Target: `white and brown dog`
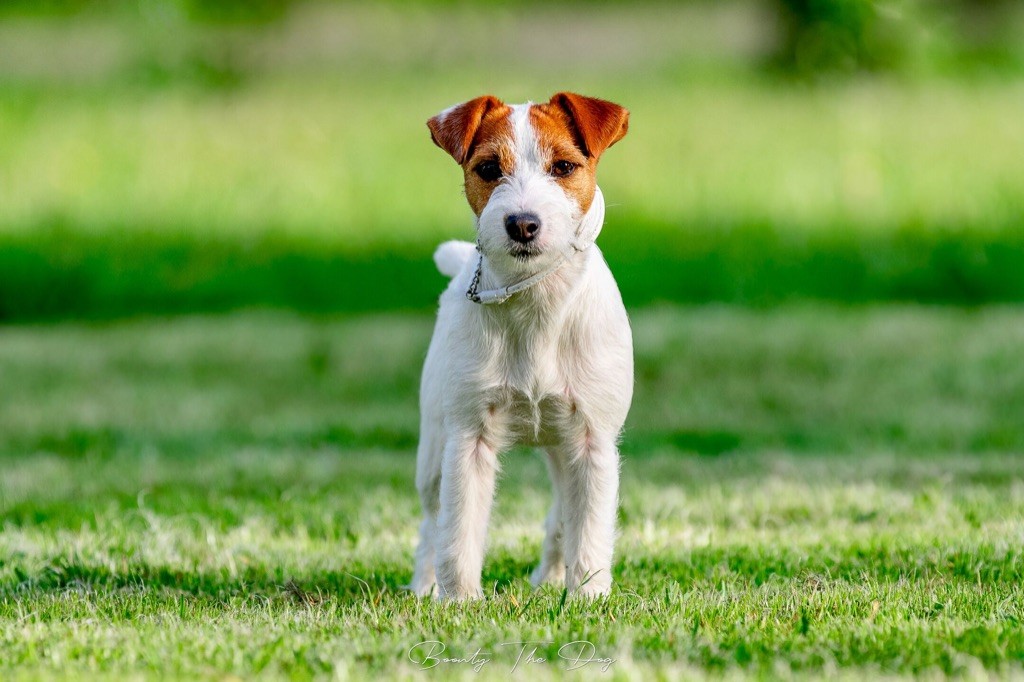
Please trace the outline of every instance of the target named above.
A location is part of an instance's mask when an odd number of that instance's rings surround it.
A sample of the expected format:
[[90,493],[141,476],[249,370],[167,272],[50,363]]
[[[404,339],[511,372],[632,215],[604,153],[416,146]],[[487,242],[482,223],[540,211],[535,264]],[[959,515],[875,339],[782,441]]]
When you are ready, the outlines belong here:
[[631,402],[633,383],[632,333],[616,282],[594,242],[603,222],[604,202],[594,177],[600,155],[628,131],[628,111],[614,103],[561,92],[543,104],[508,105],[489,95],[449,108],[427,122],[435,143],[454,157],[464,170],[466,197],[477,218],[477,244],[447,241],[434,254],[439,269],[453,279],[441,298],[439,314],[423,372],[421,390],[421,425],[416,481],[424,512],[411,588],[418,594],[452,599],[481,598],[481,573],[487,528],[501,452],[515,443],[545,447],[555,500],[547,518],[542,559],[532,578],[534,584],[563,582],[572,593],[589,597],[610,592],[619,469],[617,441]]

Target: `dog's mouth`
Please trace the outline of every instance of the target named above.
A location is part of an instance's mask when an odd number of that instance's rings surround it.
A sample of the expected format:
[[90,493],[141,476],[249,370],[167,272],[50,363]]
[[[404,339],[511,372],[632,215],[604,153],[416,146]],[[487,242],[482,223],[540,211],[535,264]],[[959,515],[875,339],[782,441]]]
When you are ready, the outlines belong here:
[[537,256],[541,253],[540,249],[528,244],[526,245],[515,244],[509,248],[510,255],[518,261],[523,262],[528,261]]

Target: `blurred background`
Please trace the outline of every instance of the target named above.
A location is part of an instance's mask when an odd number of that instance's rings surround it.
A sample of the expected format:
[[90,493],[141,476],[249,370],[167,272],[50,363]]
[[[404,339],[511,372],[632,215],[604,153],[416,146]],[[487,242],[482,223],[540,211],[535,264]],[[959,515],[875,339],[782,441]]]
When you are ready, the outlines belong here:
[[269,306],[310,311],[429,310],[442,284],[428,256],[440,239],[472,236],[472,217],[461,195],[461,172],[429,139],[424,120],[448,105],[488,92],[511,102],[543,100],[563,88],[615,100],[633,111],[630,136],[605,157],[599,177],[610,205],[601,242],[630,307],[662,302],[767,304],[785,300],[979,302],[1024,299],[1024,3],[998,0],[733,0],[668,3],[560,2],[482,4],[439,0],[338,3],[280,0],[5,0],[0,7],[0,320],[103,318]]
[[[411,645],[427,638],[476,644],[589,637],[602,653],[630,646],[638,663],[678,663],[685,678],[754,666],[762,675],[859,673],[1004,674],[1022,661],[1024,494],[1024,4],[1018,0],[765,0],[479,3],[439,0],[328,3],[279,0],[0,0],[0,675],[84,674],[264,677],[275,672],[391,679]],[[489,92],[511,102],[544,101],[561,89],[611,99],[632,110],[630,134],[603,157],[598,177],[609,205],[600,243],[624,295],[635,337],[636,388],[623,439],[617,613],[565,619],[555,593],[510,612],[499,599],[480,621],[455,611],[404,610],[420,506],[414,492],[419,377],[443,280],[430,257],[439,240],[474,237],[458,166],[430,141],[425,121],[444,107]],[[515,451],[504,458],[484,585],[518,591],[537,552],[549,491],[540,454]]]

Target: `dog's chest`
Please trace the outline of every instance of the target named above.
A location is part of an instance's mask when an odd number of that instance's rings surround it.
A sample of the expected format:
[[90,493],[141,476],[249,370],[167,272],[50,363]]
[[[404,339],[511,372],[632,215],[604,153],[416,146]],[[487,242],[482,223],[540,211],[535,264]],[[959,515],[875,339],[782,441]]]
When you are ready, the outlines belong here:
[[526,445],[549,445],[564,441],[574,430],[574,403],[568,396],[549,393],[541,395],[520,390],[510,385],[492,387],[486,392],[485,403],[489,412],[485,418],[489,423],[489,428],[501,430],[501,440]]
[[488,359],[490,381],[484,391],[483,399],[488,411],[488,418],[492,425],[504,429],[507,438],[518,443],[543,445],[557,443],[575,429],[577,418],[577,406],[573,394],[573,362],[563,353],[559,353],[557,343],[542,343],[526,344],[504,343]]

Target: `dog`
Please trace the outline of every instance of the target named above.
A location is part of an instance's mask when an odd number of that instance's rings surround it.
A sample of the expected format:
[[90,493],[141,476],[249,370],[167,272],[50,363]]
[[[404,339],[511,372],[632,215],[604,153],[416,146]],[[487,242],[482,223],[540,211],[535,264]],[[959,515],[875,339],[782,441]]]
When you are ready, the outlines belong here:
[[541,561],[530,577],[533,584],[563,584],[573,596],[594,597],[610,593],[619,475],[618,440],[633,397],[633,357],[631,329],[618,287],[594,240],[604,221],[604,200],[595,178],[599,157],[628,132],[629,111],[608,101],[562,91],[543,104],[508,105],[493,96],[485,96],[448,108],[427,121],[433,141],[462,165],[466,198],[476,218],[477,245],[453,240],[440,245],[433,257],[440,271],[452,279],[440,299],[439,312],[423,370],[421,388],[421,428],[415,481],[423,509],[411,589],[417,595],[453,600],[482,598],[481,570],[500,454],[514,444],[544,447],[555,498],[546,519]]

